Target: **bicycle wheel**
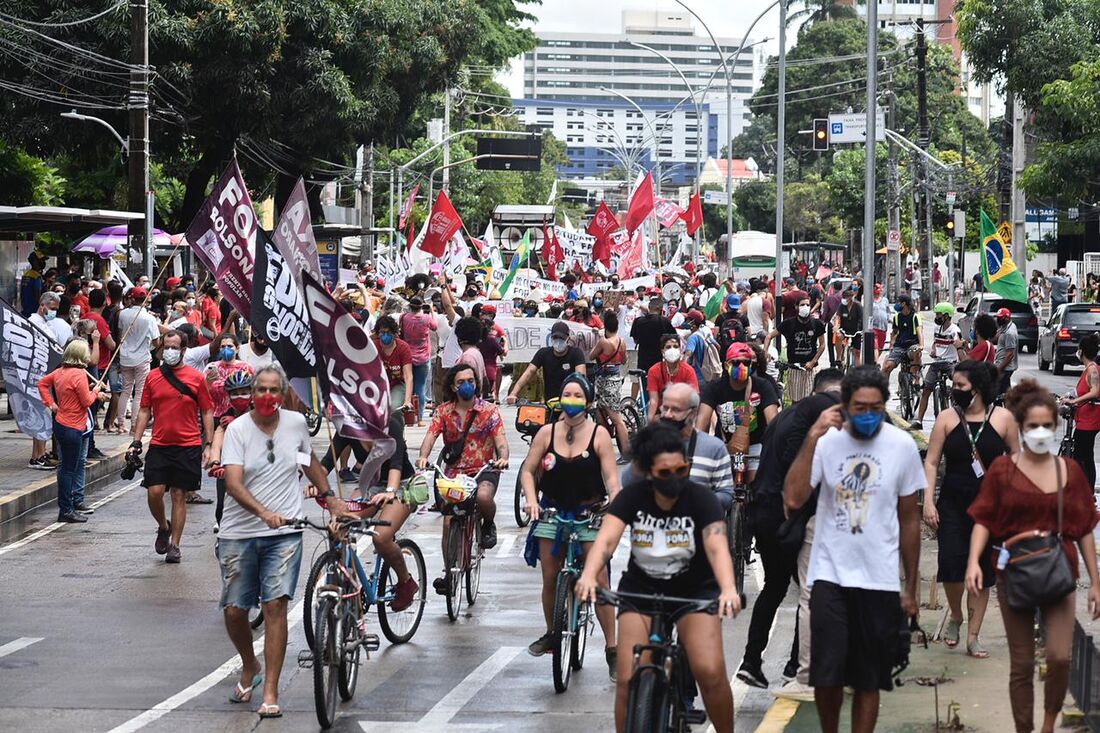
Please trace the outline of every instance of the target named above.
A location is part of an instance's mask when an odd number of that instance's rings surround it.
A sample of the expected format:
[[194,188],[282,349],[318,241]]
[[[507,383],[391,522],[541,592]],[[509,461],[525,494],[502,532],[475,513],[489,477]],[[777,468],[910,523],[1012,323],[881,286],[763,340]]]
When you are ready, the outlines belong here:
[[310,649],[315,651],[314,640],[314,622],[318,599],[316,593],[317,587],[329,583],[331,578],[335,578],[338,573],[336,567],[341,560],[338,552],[330,549],[320,555],[314,562],[309,571],[303,597],[303,624],[307,645]]
[[447,613],[450,620],[455,621],[458,617],[460,611],[462,599],[462,582],[463,578],[462,559],[465,518],[452,517],[447,535],[447,552],[444,558],[449,580],[446,599]]
[[527,501],[526,496],[522,488],[519,475],[517,474],[514,497],[514,517],[518,527],[525,527],[530,523],[530,518],[527,512]]
[[914,414],[910,397],[911,375],[904,371],[899,374],[898,394],[901,416],[907,421],[912,421]]
[[[341,700],[348,701],[352,699],[357,684],[362,647],[359,643],[359,629],[354,614],[349,614],[343,618],[340,627],[340,638],[338,676],[338,689]],[[362,609],[365,614],[367,609]]]
[[742,520],[742,506],[735,500],[728,511],[727,526],[727,532],[730,552],[734,567],[735,581],[739,592],[744,596],[745,552],[744,545],[745,541],[744,532],[744,524]]
[[387,602],[387,589],[395,587],[398,581],[397,573],[387,562],[383,563],[378,589],[378,597],[382,599],[378,603],[379,624],[384,635],[393,644],[407,643],[417,631],[422,618],[425,604],[427,581],[425,562],[421,550],[415,542],[404,537],[397,542],[411,576],[419,588],[411,605],[400,611],[390,609]]
[[317,611],[314,638],[319,643],[314,653],[313,669],[315,708],[318,722],[322,729],[329,729],[335,721],[336,714],[340,657],[339,648],[339,611],[334,598],[321,598]]
[[583,666],[588,637],[593,623],[593,606],[591,602],[586,602],[575,607],[575,618],[576,618],[570,651],[570,664],[574,670],[580,670]]
[[322,425],[322,415],[311,410],[310,410],[305,414],[307,427],[310,436],[316,436],[318,433]]
[[482,523],[479,516],[473,515],[467,520],[472,526],[472,530],[469,534],[470,538],[469,545],[469,561],[465,573],[465,588],[467,603],[471,606],[475,604],[479,592],[480,574],[483,552],[481,547],[482,537]]
[[568,687],[572,669],[571,658],[573,632],[572,625],[575,597],[573,593],[574,576],[568,572],[563,572],[558,575],[555,593],[555,601],[552,617],[551,640],[553,683],[556,692],[563,693]]
[[654,668],[644,668],[636,671],[629,684],[626,727],[627,733],[666,733],[669,713],[668,687],[665,678]]
[[635,400],[628,398],[623,398],[620,404],[620,414],[623,420],[627,430],[628,443],[633,441],[634,437],[644,425],[644,421],[641,413]]

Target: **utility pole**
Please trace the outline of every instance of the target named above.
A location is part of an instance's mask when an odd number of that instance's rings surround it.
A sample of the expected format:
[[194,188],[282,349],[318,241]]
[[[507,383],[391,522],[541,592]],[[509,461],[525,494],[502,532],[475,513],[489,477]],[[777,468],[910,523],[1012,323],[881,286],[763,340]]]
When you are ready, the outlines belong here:
[[[782,283],[782,265],[784,229],[785,159],[786,92],[786,48],[787,0],[779,0],[779,52],[777,69],[778,81],[777,96],[777,142],[778,150],[776,162],[776,261],[775,292],[780,294]],[[780,309],[776,309],[776,327],[778,327],[782,314]],[[732,239],[726,244],[732,258]],[[730,195],[732,199],[732,189]]]
[[128,105],[130,127],[128,169],[129,176],[128,203],[131,212],[146,212],[144,223],[132,220],[127,227],[131,245],[143,253],[144,270],[151,282],[154,272],[152,227],[152,192],[150,188],[149,165],[149,49],[148,36],[148,0],[131,0],[131,47],[130,60],[131,66]]
[[[900,182],[897,151],[897,147],[892,137],[888,137],[889,168],[889,190],[890,204],[888,210],[888,231],[900,233]],[[894,302],[900,290],[899,283],[900,269],[900,237],[892,252],[888,246],[885,283],[888,298]],[[888,111],[888,129],[896,130],[896,98],[893,88],[893,78],[892,73],[888,82],[889,86],[888,95],[889,102]]]
[[361,184],[361,193],[360,226],[361,232],[360,255],[361,261],[371,263],[375,262],[375,242],[373,234],[367,231],[374,228],[373,204],[374,186],[373,178],[374,170],[374,148],[372,140],[368,147],[366,156],[365,171]]
[[[451,90],[449,85],[445,91],[443,133],[443,163],[442,190],[449,193],[449,189],[450,171],[449,167],[450,161],[450,122],[451,100]],[[434,205],[429,202],[429,206]]]
[[874,364],[874,341],[871,323],[873,304],[875,221],[876,163],[877,139],[876,135],[877,113],[877,81],[878,69],[877,44],[878,38],[877,1],[867,4],[867,22],[868,32],[866,68],[867,74],[865,187],[862,270],[864,286],[862,294],[863,304],[863,364]]
[[1013,258],[1020,273],[1026,273],[1026,195],[1018,183],[1026,162],[1026,143],[1024,137],[1024,126],[1025,110],[1023,104],[1018,95],[1014,98],[1013,113],[1012,163],[1011,192],[1012,240]]
[[[930,139],[927,92],[927,49],[924,18],[917,18],[916,23],[916,51],[919,133],[918,144],[922,151],[928,151]],[[918,220],[921,229],[919,241],[926,249],[924,266],[922,270],[922,283],[931,276],[932,258],[931,205],[928,175],[929,168],[923,157],[918,155],[914,158],[916,162],[914,170],[916,179],[919,183],[919,194],[920,210]],[[922,292],[928,291],[928,287],[923,287]],[[919,310],[920,304],[914,306]]]

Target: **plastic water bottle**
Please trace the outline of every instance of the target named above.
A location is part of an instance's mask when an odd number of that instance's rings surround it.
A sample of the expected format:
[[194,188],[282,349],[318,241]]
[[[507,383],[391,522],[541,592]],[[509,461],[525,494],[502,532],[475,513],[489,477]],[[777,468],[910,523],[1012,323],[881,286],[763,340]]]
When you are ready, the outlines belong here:
[[374,570],[375,558],[375,551],[372,537],[364,535],[360,535],[356,541],[356,553],[365,572],[368,576],[372,574]]

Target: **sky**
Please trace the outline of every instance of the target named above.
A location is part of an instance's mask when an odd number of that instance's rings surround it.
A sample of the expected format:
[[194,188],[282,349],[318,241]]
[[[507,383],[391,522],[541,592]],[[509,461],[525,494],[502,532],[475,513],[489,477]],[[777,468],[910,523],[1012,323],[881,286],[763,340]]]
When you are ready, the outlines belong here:
[[[579,31],[620,33],[622,29],[622,11],[627,9],[654,10],[682,10],[681,6],[671,0],[543,0],[541,5],[523,6],[538,19],[534,25],[536,34],[540,31]],[[689,8],[699,15],[718,38],[741,38],[750,24],[773,0],[685,0]],[[761,19],[753,31],[751,40],[758,40],[766,36],[773,39],[763,46],[769,53],[776,54],[778,47],[778,9],[774,9]],[[522,57],[513,62],[510,71],[499,79],[510,91],[514,97],[522,97]],[[705,30],[696,22],[696,33],[705,36]]]

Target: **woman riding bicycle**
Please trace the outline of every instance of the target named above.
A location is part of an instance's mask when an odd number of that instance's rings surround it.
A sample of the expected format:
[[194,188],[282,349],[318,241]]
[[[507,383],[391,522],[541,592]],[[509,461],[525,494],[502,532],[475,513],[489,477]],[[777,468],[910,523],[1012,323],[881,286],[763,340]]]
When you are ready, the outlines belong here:
[[[441,456],[446,467],[445,472],[449,478],[459,474],[470,476],[479,474],[476,503],[483,521],[482,549],[491,549],[498,541],[495,523],[496,506],[494,499],[501,471],[507,467],[509,452],[502,419],[497,407],[478,397],[481,392],[481,385],[473,366],[460,362],[448,371],[443,384],[443,402],[435,412],[420,449],[417,468],[427,469],[432,449],[438,437],[443,436],[444,446]],[[449,582],[445,574],[432,583],[437,593],[446,594]],[[451,518],[445,515],[442,536],[445,543]]]
[[621,415],[619,406],[622,399],[623,374],[622,370],[626,360],[626,344],[618,334],[618,316],[609,308],[603,314],[604,336],[599,339],[588,358],[596,362],[594,379],[596,407],[610,419],[614,427],[620,455],[628,456],[628,431]]
[[[576,595],[582,601],[595,599],[600,574],[610,560],[628,523],[631,527],[631,552],[627,569],[623,574],[617,590],[628,593],[658,594],[679,598],[718,599],[720,614],[733,617],[742,609],[728,547],[723,511],[712,491],[688,480],[690,468],[681,434],[673,427],[658,421],[645,427],[635,437],[632,453],[635,467],[643,478],[622,490],[611,503],[592,552],[587,555],[584,571],[576,586]],[[717,732],[733,732],[733,701],[725,666],[719,617],[704,613],[688,613],[677,620],[679,641],[687,653],[691,670],[700,687],[706,711]],[[629,681],[634,669],[634,646],[647,644],[651,624],[650,615],[624,610],[619,615],[615,715],[617,732],[625,729]]]
[[[573,373],[563,383],[559,404],[564,416],[559,421],[543,426],[535,436],[520,471],[520,481],[526,495],[529,514],[536,523],[532,531],[539,540],[539,555],[543,579],[542,600],[547,632],[528,647],[531,656],[540,656],[552,650],[551,628],[557,578],[561,570],[563,553],[557,520],[540,520],[542,507],[553,507],[566,514],[574,515],[601,505],[609,498],[613,499],[619,492],[619,479],[614,448],[607,430],[587,417],[593,398],[592,389],[585,377]],[[597,613],[606,641],[606,657],[612,679],[616,673],[615,625],[613,609],[607,606],[598,606]],[[597,535],[596,528],[585,527],[579,530],[579,537],[586,554]],[[597,576],[601,587],[609,587],[609,578],[605,566]],[[542,495],[541,505],[537,493]]]

